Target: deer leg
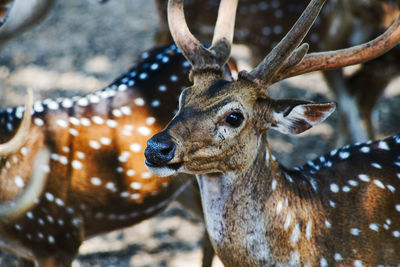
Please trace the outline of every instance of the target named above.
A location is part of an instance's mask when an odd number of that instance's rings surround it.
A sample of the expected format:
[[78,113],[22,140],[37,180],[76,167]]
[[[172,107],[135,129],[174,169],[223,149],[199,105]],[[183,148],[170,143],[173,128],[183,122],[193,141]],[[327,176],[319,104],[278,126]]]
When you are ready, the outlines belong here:
[[363,68],[348,79],[350,85],[353,90],[356,93],[359,105],[359,109],[365,121],[369,136],[373,138],[375,136],[373,124],[371,117],[372,112],[379,98],[386,87],[393,77],[398,75],[398,65],[396,61],[399,57],[399,51],[392,51],[382,57],[363,64]]
[[70,267],[72,263],[72,258],[73,260],[74,256],[68,255],[54,255],[56,256],[43,258],[38,259],[38,266],[41,267]]
[[342,70],[335,70],[333,71],[327,71],[323,72],[325,78],[328,84],[334,93],[336,97],[338,103],[339,125],[339,132],[337,141],[337,145],[342,145],[346,143],[360,142],[365,141],[369,139],[367,128],[362,122],[361,118],[362,118],[358,103],[356,96],[352,94],[347,84],[344,76]]

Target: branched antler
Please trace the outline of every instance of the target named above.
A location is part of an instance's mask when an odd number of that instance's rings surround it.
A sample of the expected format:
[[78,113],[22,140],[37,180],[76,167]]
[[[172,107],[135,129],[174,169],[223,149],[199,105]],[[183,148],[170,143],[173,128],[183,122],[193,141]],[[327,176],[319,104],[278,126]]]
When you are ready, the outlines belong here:
[[363,63],[372,59],[379,57],[391,49],[400,42],[400,16],[396,20],[384,33],[373,40],[364,44],[344,49],[332,51],[307,54],[300,63],[291,67],[287,67],[286,70],[276,75],[272,81],[275,82],[291,77],[318,70],[328,70],[337,69],[346,66]]
[[194,70],[213,68],[219,68],[223,66],[229,58],[232,41],[233,40],[234,24],[238,0],[222,0],[220,5],[217,22],[211,47],[207,49],[194,37],[188,28],[184,15],[183,6],[183,0],[170,0],[168,4],[168,20],[170,31],[175,42],[184,55],[190,62]]

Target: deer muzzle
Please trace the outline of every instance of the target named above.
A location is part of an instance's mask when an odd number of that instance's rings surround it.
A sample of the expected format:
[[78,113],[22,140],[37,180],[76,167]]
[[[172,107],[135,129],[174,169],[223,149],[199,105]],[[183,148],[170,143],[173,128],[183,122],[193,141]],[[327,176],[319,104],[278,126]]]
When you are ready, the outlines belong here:
[[145,150],[145,163],[149,170],[149,171],[158,176],[163,177],[171,175],[177,172],[177,171],[181,165],[180,163],[170,163],[175,156],[176,146],[171,137],[167,133],[161,132],[152,137],[147,143],[147,146]]

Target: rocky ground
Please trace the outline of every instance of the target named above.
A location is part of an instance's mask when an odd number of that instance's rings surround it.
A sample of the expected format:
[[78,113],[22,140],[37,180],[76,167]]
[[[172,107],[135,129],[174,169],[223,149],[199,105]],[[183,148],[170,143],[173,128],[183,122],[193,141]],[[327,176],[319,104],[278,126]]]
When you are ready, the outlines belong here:
[[[103,88],[121,73],[131,66],[140,52],[153,46],[153,38],[158,26],[158,19],[153,1],[145,0],[125,0],[111,1],[103,6],[87,0],[59,1],[50,14],[41,24],[5,45],[0,53],[0,101],[2,106],[21,104],[26,87],[35,88],[37,98],[68,96],[90,92]],[[203,231],[202,223],[192,217],[178,205],[174,205],[159,215],[136,226],[89,239],[82,245],[79,256],[73,263],[73,267],[88,266],[200,266],[201,259],[200,242]],[[308,133],[303,134],[296,138],[286,137],[273,133],[271,144],[279,160],[290,166],[303,163],[321,153],[329,151],[335,144],[337,118],[335,114],[331,119]],[[286,96],[325,101],[333,98],[319,74],[311,74],[289,80],[274,87],[270,91],[277,96]],[[380,137],[400,131],[400,118],[396,111],[400,104],[400,80],[393,81],[379,102],[373,117]],[[13,266],[16,262],[11,258],[3,257],[0,266]]]

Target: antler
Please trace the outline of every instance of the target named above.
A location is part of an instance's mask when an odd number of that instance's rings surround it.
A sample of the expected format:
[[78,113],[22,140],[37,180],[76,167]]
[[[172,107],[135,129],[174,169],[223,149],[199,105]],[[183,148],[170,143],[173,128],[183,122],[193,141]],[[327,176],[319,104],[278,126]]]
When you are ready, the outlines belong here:
[[34,200],[39,198],[42,192],[45,185],[46,179],[46,172],[43,168],[48,162],[50,158],[50,152],[46,149],[42,149],[37,153],[36,158],[34,163],[29,185],[21,195],[11,202],[3,204],[0,204],[0,217],[2,221],[12,220],[31,208],[34,203]]
[[384,33],[373,40],[364,44],[344,49],[333,51],[313,53],[307,54],[299,64],[294,64],[289,60],[285,63],[286,67],[281,68],[286,69],[273,78],[273,82],[276,82],[280,80],[313,71],[320,70],[330,70],[339,68],[350,65],[362,63],[378,57],[387,52],[400,42],[400,15],[396,20]]
[[31,124],[32,109],[33,101],[33,95],[32,90],[29,89],[27,99],[25,105],[25,110],[23,118],[21,122],[18,130],[14,137],[6,143],[2,144],[0,144],[0,156],[6,156],[13,153],[17,152],[26,141],[28,137]]
[[257,79],[265,81],[270,81],[273,76],[282,68],[287,59],[291,57],[293,53],[297,61],[301,60],[309,48],[303,45],[298,48],[301,50],[296,50],[308,32],[326,0],[312,0],[292,28],[278,44],[272,50],[256,68],[249,73]]
[[170,31],[175,42],[184,55],[190,62],[194,70],[210,68],[219,68],[225,64],[230,55],[230,51],[233,38],[235,17],[238,0],[222,0],[220,4],[212,45],[209,49],[206,49],[192,34],[188,28],[185,20],[183,8],[183,0],[170,0],[168,3],[168,20]]

